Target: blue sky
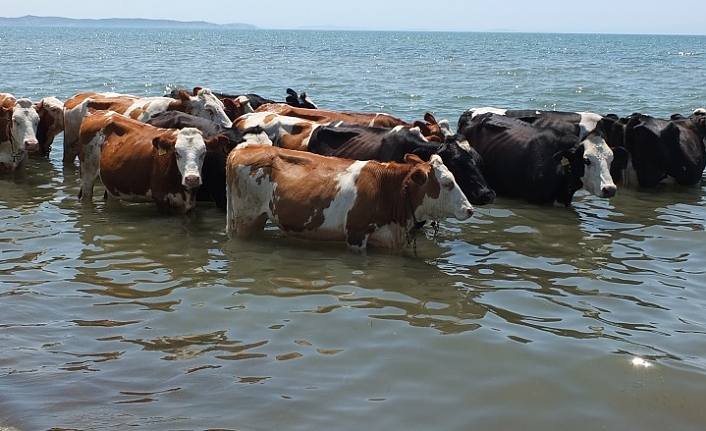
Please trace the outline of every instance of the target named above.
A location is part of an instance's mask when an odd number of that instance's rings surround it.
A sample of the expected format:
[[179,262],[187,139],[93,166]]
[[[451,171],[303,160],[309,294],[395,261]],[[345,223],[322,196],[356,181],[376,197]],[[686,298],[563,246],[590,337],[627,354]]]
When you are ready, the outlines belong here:
[[308,28],[326,28],[388,30],[559,32],[570,33],[706,34],[706,8],[701,0],[696,0],[679,5],[661,0],[642,0],[637,3],[611,0],[578,1],[570,0],[502,0],[498,1],[446,0],[425,1],[413,0],[349,0],[344,2],[311,0],[224,1],[218,0],[199,2],[180,0],[165,2],[138,0],[123,0],[115,2],[76,0],[32,0],[28,1],[3,1],[0,16],[13,17],[28,15],[76,18],[141,18],[186,21],[204,21],[222,24],[229,23],[247,23],[263,28],[293,29]]

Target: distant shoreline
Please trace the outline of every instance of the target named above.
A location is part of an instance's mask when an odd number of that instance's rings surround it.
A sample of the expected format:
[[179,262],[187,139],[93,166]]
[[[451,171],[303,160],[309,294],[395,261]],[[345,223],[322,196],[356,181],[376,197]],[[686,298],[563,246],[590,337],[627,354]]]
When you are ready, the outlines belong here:
[[11,27],[64,27],[87,28],[173,28],[196,29],[241,29],[256,30],[260,27],[244,23],[218,24],[201,21],[186,21],[120,18],[96,19],[77,19],[57,17],[43,17],[27,15],[25,16],[12,18],[0,17],[0,27],[4,26]]
[[121,29],[163,29],[226,30],[276,30],[329,31],[420,32],[485,33],[524,34],[561,34],[643,36],[706,36],[706,34],[647,32],[624,33],[620,32],[572,32],[550,31],[524,30],[501,28],[478,30],[451,30],[407,29],[387,30],[325,25],[318,25],[293,28],[264,28],[246,23],[234,23],[220,24],[203,21],[187,21],[140,18],[116,18],[82,19],[59,17],[45,17],[30,15],[19,17],[0,17],[0,27],[28,28],[33,27],[56,28],[73,28],[104,29],[108,28]]

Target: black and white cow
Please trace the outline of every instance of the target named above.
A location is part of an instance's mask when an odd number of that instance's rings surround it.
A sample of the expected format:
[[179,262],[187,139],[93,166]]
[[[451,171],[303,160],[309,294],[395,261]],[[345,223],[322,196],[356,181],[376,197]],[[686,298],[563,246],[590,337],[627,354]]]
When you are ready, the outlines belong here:
[[690,117],[684,117],[677,114],[666,120],[638,113],[622,118],[615,123],[609,141],[614,148],[623,147],[630,153],[629,162],[611,169],[614,180],[626,185],[637,185],[643,187],[654,187],[666,180],[670,179],[680,185],[690,186],[700,183],[706,166],[706,153],[704,149],[706,136],[706,111],[702,108],[696,110]]
[[468,143],[462,135],[454,134],[448,135],[443,143],[428,141],[416,127],[412,128],[401,126],[389,128],[360,125],[330,125],[315,128],[311,134],[307,148],[309,152],[330,156],[360,160],[394,161],[400,163],[404,161],[405,154],[412,153],[417,155],[423,160],[428,161],[434,153],[439,155],[446,166],[454,176],[461,189],[473,205],[483,205],[492,203],[495,198],[495,193],[488,185],[481,171],[482,158]]
[[459,133],[463,134],[483,158],[483,173],[489,184],[499,195],[522,198],[537,204],[549,203],[568,206],[577,190],[584,188],[591,193],[600,197],[613,197],[617,190],[611,177],[609,168],[613,159],[613,153],[603,140],[591,133],[582,141],[576,135],[551,128],[540,128],[519,119],[491,113],[485,113],[473,117],[467,116],[459,121]]
[[258,127],[242,130],[234,127],[228,128],[209,120],[178,111],[166,111],[150,118],[147,123],[156,127],[172,129],[195,128],[201,132],[205,140],[219,135],[223,135],[228,138],[228,144],[224,147],[224,151],[206,151],[202,167],[201,182],[196,194],[196,201],[214,201],[218,209],[226,210],[226,190],[225,185],[226,171],[226,161],[228,153],[239,144],[245,141],[250,134],[256,134],[265,133]]
[[486,113],[492,113],[519,119],[532,124],[537,127],[550,127],[568,133],[576,134],[582,141],[589,133],[601,131],[606,137],[610,134],[613,123],[619,118],[613,114],[606,116],[591,112],[576,112],[541,110],[521,110],[505,109],[492,107],[470,108],[460,116],[459,122],[468,121],[478,115]]

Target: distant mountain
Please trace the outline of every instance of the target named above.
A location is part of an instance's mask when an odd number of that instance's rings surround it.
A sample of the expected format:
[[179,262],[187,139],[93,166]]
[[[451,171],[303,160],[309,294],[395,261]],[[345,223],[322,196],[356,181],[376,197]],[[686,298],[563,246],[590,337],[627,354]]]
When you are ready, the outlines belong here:
[[15,27],[71,27],[94,28],[173,28],[196,29],[259,29],[256,26],[242,23],[224,24],[223,25],[201,21],[189,21],[189,22],[169,20],[137,19],[125,19],[121,18],[101,19],[75,19],[56,17],[41,17],[28,15],[23,17],[11,18],[6,18],[0,17],[0,26]]

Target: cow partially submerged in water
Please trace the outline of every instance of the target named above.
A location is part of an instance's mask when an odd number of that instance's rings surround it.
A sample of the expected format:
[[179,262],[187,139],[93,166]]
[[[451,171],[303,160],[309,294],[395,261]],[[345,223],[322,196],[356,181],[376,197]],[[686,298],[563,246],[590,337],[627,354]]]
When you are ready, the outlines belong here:
[[95,179],[99,176],[105,187],[108,196],[132,202],[155,202],[160,214],[175,214],[188,212],[194,208],[196,191],[201,184],[201,169],[207,151],[223,151],[228,142],[226,136],[220,135],[204,140],[201,132],[194,128],[174,129],[161,129],[110,111],[93,114],[84,120],[79,133],[79,152],[81,184],[79,199],[91,202]]
[[23,166],[29,152],[37,151],[39,147],[39,142],[36,135],[40,118],[31,100],[27,98],[18,99],[8,93],[0,93],[0,169],[7,171],[14,171]]
[[485,113],[474,116],[462,116],[459,122],[459,133],[463,134],[483,158],[483,173],[489,184],[499,195],[523,198],[532,203],[552,203],[565,206],[569,205],[576,191],[582,188],[597,196],[607,198],[615,195],[617,189],[610,174],[610,167],[614,157],[613,152],[599,133],[589,133],[582,141],[577,135],[552,128],[536,127],[532,124],[519,119],[493,113]]
[[405,157],[405,163],[382,163],[375,161],[356,161],[263,145],[246,144],[235,149],[230,153],[227,164],[227,177],[228,203],[226,229],[230,237],[252,236],[262,232],[268,219],[289,235],[307,239],[346,242],[349,247],[363,249],[367,246],[400,249],[407,243],[410,230],[421,220],[436,220],[454,217],[462,221],[472,216],[473,208],[439,157],[434,154],[428,163],[411,154]]

